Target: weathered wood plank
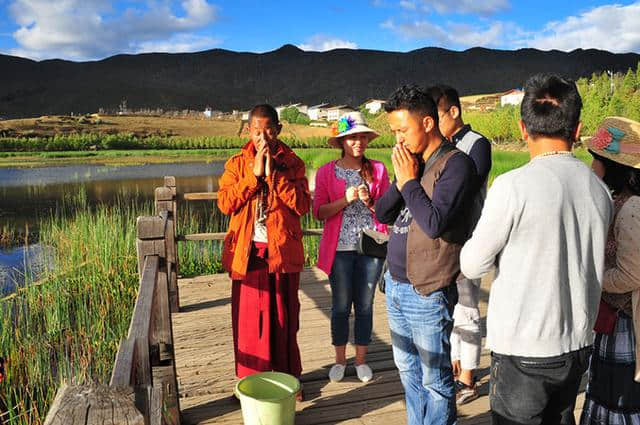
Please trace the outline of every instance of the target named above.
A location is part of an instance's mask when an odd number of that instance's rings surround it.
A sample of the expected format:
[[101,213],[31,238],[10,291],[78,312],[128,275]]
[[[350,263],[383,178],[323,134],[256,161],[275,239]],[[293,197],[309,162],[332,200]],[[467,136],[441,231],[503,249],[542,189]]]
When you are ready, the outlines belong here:
[[144,263],[143,272],[140,278],[140,287],[135,305],[129,330],[128,337],[135,340],[136,380],[137,385],[151,385],[151,374],[149,354],[149,338],[153,321],[153,300],[159,269],[159,257],[155,255],[146,256]]
[[157,256],[163,258],[166,256],[165,245],[164,239],[142,240],[138,239],[136,242],[136,246],[138,261],[138,268],[139,276],[142,276],[143,266],[145,257],[150,256]]
[[137,218],[136,226],[137,230],[137,238],[145,240],[150,239],[161,239],[165,237],[165,229],[166,223],[161,217],[157,216],[149,217],[145,216],[141,216]]
[[151,323],[152,331],[150,335],[150,345],[155,345],[160,346],[160,344],[169,345],[173,344],[171,332],[171,322],[168,297],[167,274],[165,267],[161,267],[158,271],[157,276],[157,280],[155,286],[154,297],[152,305],[152,316],[155,320]]
[[187,193],[179,194],[178,197],[179,200],[189,201],[212,200],[217,200],[218,196],[217,192],[195,192],[191,193]]
[[[174,367],[173,364],[165,366],[157,366],[153,368],[153,387],[152,406],[156,406],[159,398],[159,412],[162,418],[162,423],[166,425],[178,425],[181,423],[178,390]],[[156,414],[152,409],[152,415]]]
[[110,386],[116,388],[125,388],[132,385],[132,376],[134,369],[135,347],[135,340],[127,338],[123,338],[120,343],[112,373],[110,382]]
[[168,284],[170,309],[171,313],[176,313],[180,311],[180,302],[178,282],[177,273],[177,263],[168,263],[167,265],[169,280]]
[[135,407],[130,390],[116,389],[101,385],[87,386],[74,386],[62,385],[59,390],[45,420],[45,425],[66,425],[70,424],[89,425],[145,425],[145,420],[140,411]]
[[176,187],[176,178],[173,176],[164,176],[164,186],[167,187]]
[[174,227],[174,220],[172,216],[168,218],[167,224],[165,228],[165,235],[163,235],[165,242],[166,259],[167,261],[175,264],[177,260],[177,253],[176,251],[177,247],[175,238]]
[[226,232],[220,232],[218,233],[198,233],[192,234],[180,235],[175,239],[178,241],[198,241],[219,240],[223,240],[226,235]]
[[[297,404],[296,424],[406,424],[406,416],[402,388],[392,357],[384,294],[376,293],[374,301],[374,332],[367,359],[374,371],[374,380],[365,386],[358,380],[353,369],[353,348],[350,344],[347,352],[349,363],[345,379],[339,383],[328,383],[327,373],[333,362],[333,349],[330,343],[330,326],[331,294],[326,275],[316,269],[302,271],[299,297],[301,304],[299,340],[304,371],[302,378],[308,400]],[[239,404],[230,396],[235,380],[233,373],[233,350],[231,330],[231,283],[226,275],[179,280],[183,312],[173,315],[174,343],[180,392],[180,402],[185,422],[204,424],[242,424],[242,419]],[[480,370],[481,398],[459,408],[460,424],[489,424],[486,371],[490,360],[489,352],[483,351]],[[481,311],[486,311],[486,303],[488,282],[483,287]]]
[[168,201],[173,201],[173,192],[171,188],[170,187],[166,187],[162,186],[164,187],[159,187],[155,188],[154,197],[154,198],[156,202]]

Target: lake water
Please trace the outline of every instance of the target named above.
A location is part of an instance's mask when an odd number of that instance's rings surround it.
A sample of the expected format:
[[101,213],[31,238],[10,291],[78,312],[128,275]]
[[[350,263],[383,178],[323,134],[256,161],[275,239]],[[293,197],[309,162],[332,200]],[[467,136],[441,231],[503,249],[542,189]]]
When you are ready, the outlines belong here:
[[[63,201],[84,192],[89,204],[112,203],[118,198],[134,196],[142,201],[153,201],[154,188],[163,185],[163,176],[175,176],[179,192],[201,192],[218,191],[218,180],[224,169],[224,161],[215,162],[170,163],[127,166],[110,166],[93,164],[32,168],[0,168],[0,227],[7,227],[21,233],[28,229],[32,231],[37,228],[38,220],[51,214]],[[48,263],[41,247],[37,244],[6,249],[0,249],[0,295],[11,291],[24,280],[24,273],[38,274]]]

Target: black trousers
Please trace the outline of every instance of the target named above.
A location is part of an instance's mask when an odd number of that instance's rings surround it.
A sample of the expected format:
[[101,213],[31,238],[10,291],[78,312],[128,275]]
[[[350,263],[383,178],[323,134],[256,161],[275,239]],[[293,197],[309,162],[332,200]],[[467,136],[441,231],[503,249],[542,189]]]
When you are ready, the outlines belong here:
[[591,346],[579,350],[552,357],[523,357],[503,355],[492,353],[490,387],[490,405],[492,413],[492,424],[497,425],[541,425],[575,425],[574,411],[576,398],[583,375],[587,369],[591,352]]

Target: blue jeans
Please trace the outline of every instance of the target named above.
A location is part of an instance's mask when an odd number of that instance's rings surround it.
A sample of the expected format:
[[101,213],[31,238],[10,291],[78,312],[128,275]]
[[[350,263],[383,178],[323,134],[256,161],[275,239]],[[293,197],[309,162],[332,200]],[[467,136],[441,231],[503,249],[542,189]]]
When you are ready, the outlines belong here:
[[386,284],[386,298],[388,317],[392,343],[394,360],[404,387],[408,421],[408,425],[419,425],[456,424],[455,392],[450,355],[451,348],[449,340],[453,325],[452,312],[457,296],[455,284],[436,291],[426,296],[419,294],[411,284],[396,282],[387,271],[385,276]]
[[332,294],[332,307],[331,322],[332,344],[336,346],[346,345],[349,334],[349,318],[353,304],[355,312],[354,335],[356,345],[368,345],[371,339],[373,304],[376,285],[382,269],[383,259],[361,255],[354,251],[337,251],[329,278]]

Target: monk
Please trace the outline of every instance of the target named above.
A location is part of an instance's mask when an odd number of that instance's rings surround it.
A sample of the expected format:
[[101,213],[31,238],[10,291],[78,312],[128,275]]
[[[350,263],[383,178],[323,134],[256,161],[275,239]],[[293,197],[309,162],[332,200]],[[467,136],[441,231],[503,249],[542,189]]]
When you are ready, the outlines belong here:
[[288,146],[278,139],[282,128],[276,111],[271,105],[256,105],[250,112],[248,125],[251,140],[238,153],[229,159],[219,183],[218,206],[223,213],[230,216],[228,233],[224,241],[222,263],[232,278],[232,318],[236,376],[240,378],[262,371],[280,371],[299,377],[302,369],[297,339],[300,306],[298,296],[299,278],[304,262],[300,217],[310,210],[311,200],[303,162]]

